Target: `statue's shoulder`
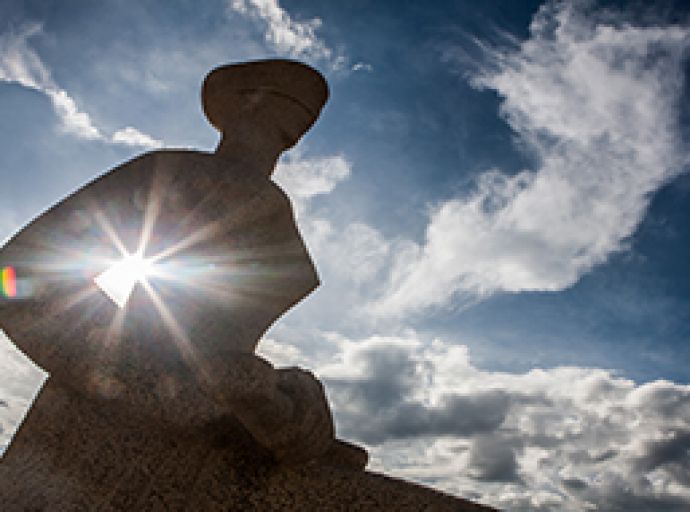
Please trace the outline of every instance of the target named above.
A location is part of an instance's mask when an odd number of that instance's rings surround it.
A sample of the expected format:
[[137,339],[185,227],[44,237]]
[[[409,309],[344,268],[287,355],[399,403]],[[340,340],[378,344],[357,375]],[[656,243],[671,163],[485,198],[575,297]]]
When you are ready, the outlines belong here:
[[188,171],[212,165],[213,154],[199,151],[183,149],[162,149],[144,153],[109,170],[85,186],[101,181],[119,178],[123,179],[132,175],[147,175],[153,173],[173,174],[184,170]]
[[164,149],[145,153],[106,172],[81,188],[74,199],[80,203],[82,199],[103,204],[111,202],[117,198],[120,205],[124,195],[143,196],[154,190],[162,191],[164,196],[182,195],[192,202],[204,201],[210,209],[218,208],[218,204],[231,209],[250,204],[255,216],[265,217],[274,214],[287,215],[293,219],[291,202],[285,192],[268,177],[240,161],[220,158],[214,153],[180,149]]
[[205,166],[211,165],[216,159],[214,153],[205,152],[191,149],[161,149],[148,152],[130,161],[135,165],[153,165],[157,167],[163,164],[174,170],[180,165],[187,167],[196,165]]
[[13,236],[12,240],[21,236],[30,236],[36,232],[42,234],[46,231],[54,230],[66,223],[73,214],[88,210],[99,209],[106,209],[108,205],[121,206],[128,204],[122,200],[125,196],[146,197],[156,177],[173,177],[193,168],[209,167],[212,154],[189,150],[166,150],[146,152],[104,172],[72,192],[42,212]]

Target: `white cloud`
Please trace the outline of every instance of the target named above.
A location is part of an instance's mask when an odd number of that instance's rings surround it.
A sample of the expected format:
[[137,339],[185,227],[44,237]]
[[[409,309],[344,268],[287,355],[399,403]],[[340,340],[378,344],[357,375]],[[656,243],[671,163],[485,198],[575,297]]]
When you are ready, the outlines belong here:
[[607,370],[575,367],[535,369],[525,373],[490,372],[472,365],[467,347],[436,341],[420,340],[414,333],[395,337],[374,336],[355,341],[332,333],[322,333],[322,342],[339,348],[329,358],[315,355],[275,339],[264,350],[269,358],[274,350],[281,364],[306,364],[324,380],[333,405],[340,436],[369,444],[374,468],[396,476],[409,478],[508,510],[583,511],[686,510],[690,503],[690,387],[661,380],[638,385]]
[[163,141],[155,139],[133,127],[128,126],[113,133],[111,140],[113,143],[117,143],[132,146],[136,146],[150,148],[161,148],[163,145]]
[[64,90],[52,88],[46,89],[38,89],[45,93],[50,99],[53,105],[54,110],[60,119],[65,132],[72,134],[79,138],[90,140],[103,140],[103,136],[100,131],[93,125],[89,115],[79,111],[74,99],[67,94]]
[[646,211],[650,195],[683,170],[689,159],[679,134],[677,106],[683,89],[683,67],[690,41],[690,30],[686,27],[637,27],[624,23],[601,22],[595,13],[583,10],[584,3],[561,2],[542,6],[531,24],[531,37],[514,49],[486,50],[492,63],[473,79],[475,86],[495,90],[502,99],[501,113],[522,141],[537,157],[539,167],[510,176],[494,169],[481,175],[474,193],[446,201],[433,209],[424,244],[410,243],[400,254],[393,270],[388,291],[377,304],[379,313],[395,315],[447,302],[458,295],[473,300],[497,292],[517,292],[527,290],[556,291],[571,286],[592,267],[605,261],[612,253],[625,249],[627,238],[634,233]]
[[300,154],[293,151],[278,163],[273,178],[277,184],[289,194],[293,201],[298,213],[303,211],[308,201],[314,197],[332,192],[336,185],[350,176],[351,170],[350,164],[343,155],[338,155],[321,157],[303,158]]
[[352,71],[361,71],[368,72],[370,73],[374,71],[374,69],[372,65],[368,63],[360,62],[356,62],[351,68]]
[[10,30],[0,35],[0,82],[15,83],[43,94],[49,99],[64,131],[80,139],[101,141],[143,147],[160,147],[161,142],[130,127],[115,132],[111,138],[106,137],[101,130],[94,125],[88,113],[80,111],[75,100],[52,80],[50,71],[28,42],[29,38],[39,35],[42,29],[38,23],[25,26],[18,32]]
[[[342,223],[326,217],[320,208],[314,208],[313,200],[319,196],[332,193],[338,184],[348,179],[352,172],[351,165],[344,155],[304,158],[297,152],[293,151],[277,167],[273,178],[290,196],[296,211],[300,231],[310,251],[325,285],[319,290],[320,318],[325,321],[327,311],[335,311],[340,320],[357,317],[361,322],[368,314],[358,309],[367,304],[382,281],[385,273],[385,267],[390,261],[392,244],[375,228],[363,222]],[[342,311],[342,304],[350,304],[346,311]]]
[[342,65],[342,57],[334,57],[334,52],[315,34],[322,22],[319,18],[303,21],[295,21],[286,10],[280,6],[278,0],[229,0],[228,6],[230,10],[264,22],[266,27],[265,40],[279,52],[297,58],[307,58],[322,59],[328,61],[333,60],[334,68]]
[[391,248],[390,244],[377,230],[366,224],[354,222],[338,230],[326,219],[307,219],[302,226],[303,235],[314,255],[317,266],[327,272],[331,290],[337,293],[338,300],[342,301],[347,296],[352,307],[367,301],[350,296],[352,292],[360,292],[368,298],[380,273],[388,261]]
[[17,35],[10,31],[0,35],[0,80],[7,82],[15,82],[27,88],[38,89],[52,85],[49,72],[35,52],[27,44],[27,39],[41,32],[41,25],[34,24],[24,27]]
[[46,95],[50,100],[64,130],[80,138],[92,140],[99,140],[103,138],[102,134],[92,123],[88,114],[79,111],[75,101],[63,90],[58,87],[53,81],[49,71],[38,55],[28,44],[28,39],[41,33],[41,26],[37,24],[31,24],[16,33],[12,31],[5,32],[0,37],[0,80],[9,83],[15,83],[40,92]]

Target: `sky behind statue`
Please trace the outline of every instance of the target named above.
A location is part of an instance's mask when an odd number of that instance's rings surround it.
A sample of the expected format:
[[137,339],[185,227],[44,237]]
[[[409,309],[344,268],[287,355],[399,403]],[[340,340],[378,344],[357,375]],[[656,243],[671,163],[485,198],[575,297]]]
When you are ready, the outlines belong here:
[[[332,399],[340,435],[369,445],[373,467],[512,510],[581,510],[590,502],[606,510],[683,510],[690,505],[690,397],[689,346],[690,257],[688,151],[687,53],[690,46],[690,19],[682,1],[643,6],[632,2],[434,2],[431,7],[417,2],[324,2],[257,0],[178,2],[23,2],[9,0],[0,6],[0,175],[0,235],[5,239],[48,206],[100,173],[147,149],[185,147],[213,150],[218,138],[200,112],[198,90],[207,71],[218,64],[277,55],[307,61],[327,75],[332,97],[315,129],[283,159],[275,178],[291,194],[301,228],[324,284],[266,335],[260,349],[277,364],[300,364],[317,370]],[[0,356],[0,424],[5,445],[42,377],[19,359],[6,342]]]

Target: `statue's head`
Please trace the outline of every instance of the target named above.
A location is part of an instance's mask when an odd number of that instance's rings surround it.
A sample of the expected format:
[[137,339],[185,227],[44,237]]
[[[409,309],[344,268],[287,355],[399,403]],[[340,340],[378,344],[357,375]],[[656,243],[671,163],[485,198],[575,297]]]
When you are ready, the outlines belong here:
[[207,75],[202,88],[203,109],[210,123],[223,134],[235,135],[239,132],[261,138],[263,144],[274,144],[282,151],[294,146],[301,137],[315,122],[328,97],[328,88],[325,80],[319,72],[305,64],[294,61],[275,59],[228,65],[216,68]]

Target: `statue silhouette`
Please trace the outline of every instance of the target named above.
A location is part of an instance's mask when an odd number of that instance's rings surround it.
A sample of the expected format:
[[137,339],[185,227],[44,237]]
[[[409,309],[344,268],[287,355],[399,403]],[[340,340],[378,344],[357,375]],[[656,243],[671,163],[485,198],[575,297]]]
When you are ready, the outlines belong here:
[[[262,334],[280,316],[319,285],[316,271],[297,229],[289,200],[270,178],[280,153],[294,145],[316,120],[328,94],[326,82],[316,70],[293,61],[273,60],[220,67],[207,75],[202,92],[204,113],[223,136],[215,153],[169,150],[149,152],[106,173],[54,206],[15,236],[0,252],[3,264],[14,267],[18,281],[30,289],[25,296],[1,303],[0,324],[17,346],[49,373],[52,381],[87,399],[107,402],[132,422],[156,421],[186,428],[200,428],[231,413],[278,459],[308,460],[327,451],[333,440],[333,424],[321,385],[310,373],[297,369],[277,370],[253,353]],[[121,312],[93,281],[124,249],[126,253],[142,252],[143,258],[155,257],[159,272],[144,286],[137,286]]]
[[[293,61],[269,60],[221,67],[208,74],[202,90],[204,113],[223,136],[215,154],[176,150],[155,151],[125,163],[88,184],[35,219],[0,249],[0,263],[16,280],[11,287],[13,297],[0,301],[0,325],[19,348],[51,374],[0,463],[0,493],[3,510],[101,510],[105,511],[192,510],[421,510],[486,510],[481,507],[418,486],[362,471],[368,459],[364,449],[335,438],[332,416],[321,384],[310,372],[297,368],[276,368],[253,352],[267,327],[319,285],[316,271],[297,229],[288,197],[269,179],[281,152],[294,145],[316,120],[329,94],[324,78],[312,68]],[[128,297],[117,300],[102,285],[113,264],[133,256],[149,263],[150,276],[141,276]]]

